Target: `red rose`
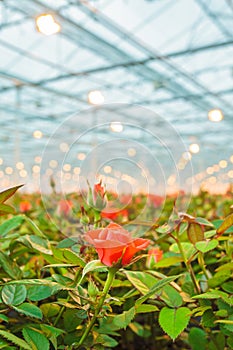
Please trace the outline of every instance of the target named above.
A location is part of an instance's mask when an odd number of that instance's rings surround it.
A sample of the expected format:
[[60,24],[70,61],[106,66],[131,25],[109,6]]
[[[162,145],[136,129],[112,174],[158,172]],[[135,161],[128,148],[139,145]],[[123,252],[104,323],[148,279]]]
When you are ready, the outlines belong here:
[[94,246],[102,263],[108,266],[111,266],[116,263],[121,259],[121,265],[123,266],[129,264],[134,256],[137,252],[144,249],[149,245],[150,241],[146,239],[138,238],[133,238],[129,232],[119,225],[115,223],[110,223],[106,228],[93,230],[86,233],[85,237],[88,242]]
[[152,268],[154,264],[161,260],[163,256],[163,252],[160,248],[156,247],[151,249],[148,252],[148,256],[146,264],[148,268]]
[[113,220],[113,221],[117,219],[118,217],[122,217],[127,220],[129,215],[128,211],[129,210],[125,209],[112,208],[107,211],[102,211],[101,213],[101,217],[107,219]]
[[164,197],[157,195],[153,194],[149,194],[148,196],[149,200],[149,203],[156,208],[160,207],[163,203],[164,201]]
[[20,212],[24,212],[23,213],[28,211],[31,210],[32,207],[30,202],[29,202],[25,200],[26,201],[21,201],[19,207],[20,205]]
[[105,189],[102,185],[102,184],[101,180],[99,183],[94,184],[93,193],[94,200],[96,201],[97,197],[100,196],[102,198],[104,198],[105,194]]
[[73,204],[71,200],[66,200],[62,199],[64,200],[60,200],[58,204],[58,213],[59,215],[63,215],[68,216],[68,215],[70,212],[73,206]]

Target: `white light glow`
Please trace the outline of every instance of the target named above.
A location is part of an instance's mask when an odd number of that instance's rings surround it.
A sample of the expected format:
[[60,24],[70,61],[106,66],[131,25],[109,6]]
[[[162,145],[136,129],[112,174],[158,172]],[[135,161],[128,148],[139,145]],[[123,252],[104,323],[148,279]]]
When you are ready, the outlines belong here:
[[58,162],[55,160],[50,160],[49,165],[51,168],[56,168],[58,166]]
[[199,153],[200,149],[199,145],[195,143],[191,144],[189,147],[189,151],[194,154],[195,154]]
[[12,167],[6,167],[5,169],[5,173],[9,175],[10,175],[14,172],[13,171]]
[[95,91],[90,91],[88,94],[88,103],[94,105],[101,105],[103,104],[105,100],[103,95],[101,91],[97,90],[93,90]]
[[59,147],[60,147],[60,150],[65,153],[66,152],[70,151],[69,150],[69,145],[67,144],[68,143],[62,142]]
[[27,171],[23,169],[21,171],[20,169],[19,175],[23,178],[27,177]]
[[77,158],[80,160],[84,160],[86,157],[87,156],[83,153],[78,153]]
[[191,153],[187,151],[188,152],[184,152],[182,155],[183,159],[185,159],[187,161],[191,160],[192,156],[192,154]]
[[222,168],[226,168],[228,164],[226,160],[221,160],[219,163],[219,167]]
[[19,170],[23,169],[24,167],[24,166],[23,162],[17,162],[16,164],[16,168]]
[[107,165],[104,167],[104,171],[106,174],[111,173],[112,169],[112,167]]
[[33,137],[37,139],[38,139],[42,138],[43,134],[41,131],[37,130],[36,129],[33,133]]
[[133,148],[129,148],[127,152],[130,157],[134,157],[136,154],[136,150]]
[[69,172],[71,169],[71,165],[67,163],[68,164],[64,164],[63,166],[63,170],[67,172]]
[[48,36],[51,35],[55,34],[59,32],[61,28],[59,24],[55,21],[54,17],[50,14],[42,14],[36,18],[36,26],[38,31],[43,34]]
[[111,130],[114,132],[122,132],[123,130],[123,125],[119,122],[112,122],[110,125]]
[[37,173],[37,175],[40,171],[40,166],[36,165],[35,164],[32,168],[33,173]]
[[208,119],[213,122],[220,122],[224,117],[222,111],[219,109],[213,109],[209,111],[208,114]]

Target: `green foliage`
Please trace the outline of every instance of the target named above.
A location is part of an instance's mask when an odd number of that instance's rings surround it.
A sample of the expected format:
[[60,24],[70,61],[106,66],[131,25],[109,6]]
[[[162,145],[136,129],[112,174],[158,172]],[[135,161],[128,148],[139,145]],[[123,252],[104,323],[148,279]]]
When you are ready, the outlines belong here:
[[1,192],[0,193],[0,216],[8,214],[14,214],[15,212],[14,208],[11,207],[11,206],[4,204],[6,200],[13,196],[17,190],[23,186],[24,185],[20,185],[8,189]]
[[187,326],[189,322],[190,318],[190,311],[187,307],[183,307],[172,309],[167,307],[163,307],[160,312],[159,315],[159,323],[162,328],[173,340],[177,338],[177,337]]
[[[125,349],[129,347],[150,349],[152,344],[158,349],[165,350],[171,347],[174,340],[174,348],[205,350],[233,349],[233,284],[232,280],[233,262],[231,199],[202,193],[192,199],[189,210],[191,215],[184,213],[179,216],[179,225],[175,231],[169,230],[167,224],[174,202],[173,198],[168,198],[160,218],[153,227],[149,227],[143,238],[150,239],[151,245],[132,264],[118,270],[111,287],[106,293],[101,307],[98,309],[103,293],[109,268],[101,263],[94,248],[88,246],[83,237],[83,231],[93,227],[88,225],[106,226],[108,221],[99,215],[97,221],[91,209],[86,205],[81,214],[80,208],[83,204],[83,198],[77,194],[69,194],[67,199],[72,200],[75,215],[71,218],[63,217],[61,231],[49,219],[47,214],[56,222],[57,216],[55,203],[60,200],[60,196],[54,193],[48,197],[48,213],[45,212],[38,194],[22,195],[15,195],[12,205],[18,209],[22,196],[32,204],[32,209],[25,215],[13,215],[13,209],[5,208],[5,202],[18,188],[14,188],[0,193],[0,215],[4,212],[7,216],[0,216],[0,349],[11,350],[25,349],[36,350],[76,350],[80,339],[90,324],[97,310],[99,310],[83,346],[87,349],[103,350],[112,348]],[[163,251],[163,257],[149,270],[146,262],[148,250],[157,246]],[[128,209],[131,218],[138,212],[141,204],[134,195]],[[146,203],[146,198],[139,194],[141,202]],[[121,225],[121,216],[115,220]],[[83,216],[88,220],[82,225]],[[140,235],[140,229],[136,232]]]
[[5,304],[9,305],[13,305],[15,306],[21,304],[25,301],[27,293],[26,287],[23,285],[17,285],[11,284],[13,285],[5,285],[2,290],[2,299]]
[[189,333],[189,344],[191,345],[192,349],[193,350],[204,350],[206,349],[207,339],[207,335],[202,329],[194,327],[194,328],[191,329]]
[[203,241],[197,242],[195,245],[198,250],[203,253],[206,253],[212,250],[218,246],[218,240],[214,239],[213,240]]
[[49,350],[49,342],[45,336],[38,331],[32,328],[25,327],[22,331],[24,339],[25,339],[30,346],[32,350]]
[[1,336],[6,339],[10,341],[12,343],[17,345],[23,349],[27,350],[31,350],[31,347],[22,339],[16,336],[15,335],[5,331],[1,330],[0,331],[0,336]]
[[32,304],[28,303],[22,303],[22,304],[16,307],[13,308],[21,314],[23,314],[27,316],[35,318],[42,319],[43,316],[41,311],[40,308]]

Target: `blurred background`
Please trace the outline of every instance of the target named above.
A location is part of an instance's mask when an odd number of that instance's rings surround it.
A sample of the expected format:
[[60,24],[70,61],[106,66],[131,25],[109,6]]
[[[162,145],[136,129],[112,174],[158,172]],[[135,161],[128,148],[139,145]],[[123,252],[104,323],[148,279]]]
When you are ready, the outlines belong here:
[[20,183],[25,183],[24,191],[46,191],[51,178],[61,185],[58,190],[69,191],[80,189],[80,179],[101,177],[107,184],[123,183],[122,190],[127,192],[127,185],[136,186],[133,180],[137,179],[137,191],[143,191],[150,183],[153,192],[162,194],[179,190],[196,191],[202,188],[215,192],[225,192],[233,180],[233,145],[232,141],[233,125],[233,0],[227,0],[146,0],[101,0],[89,1],[67,0],[1,0],[0,8],[0,188]]

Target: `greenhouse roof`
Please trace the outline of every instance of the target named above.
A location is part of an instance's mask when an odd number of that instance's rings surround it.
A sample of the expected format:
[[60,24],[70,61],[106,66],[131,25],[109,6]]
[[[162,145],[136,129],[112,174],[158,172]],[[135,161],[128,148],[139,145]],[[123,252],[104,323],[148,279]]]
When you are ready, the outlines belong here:
[[[0,4],[0,66],[0,96],[1,112],[0,145],[1,149],[0,168],[1,187],[20,181],[27,183],[29,191],[38,181],[41,168],[46,178],[60,176],[63,171],[68,181],[75,176],[79,176],[82,167],[86,178],[89,170],[96,166],[109,176],[117,158],[121,158],[121,163],[115,165],[115,173],[119,166],[125,182],[129,174],[133,178],[135,164],[146,175],[160,169],[158,183],[162,181],[170,186],[175,184],[178,177],[187,184],[205,184],[228,183],[232,181],[233,145],[232,141],[233,123],[233,33],[232,28],[233,2],[229,0],[218,1],[192,0],[103,0],[89,1],[67,0],[2,0]],[[45,35],[38,31],[38,17],[42,14],[51,14],[60,30],[56,35]],[[97,106],[92,107],[89,92],[97,91]],[[130,165],[125,166],[124,161]]]

